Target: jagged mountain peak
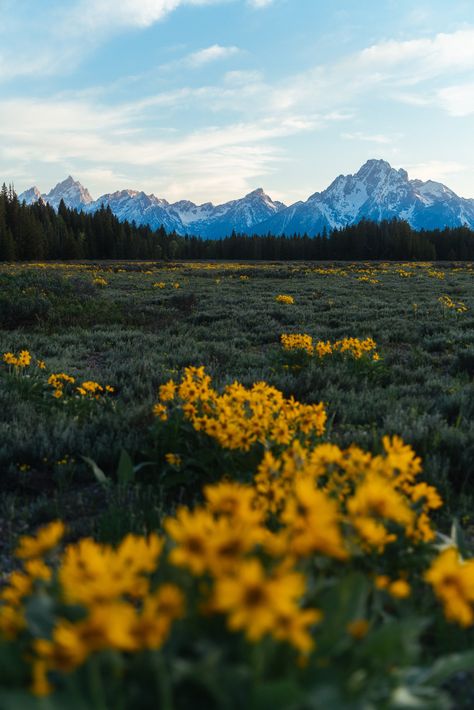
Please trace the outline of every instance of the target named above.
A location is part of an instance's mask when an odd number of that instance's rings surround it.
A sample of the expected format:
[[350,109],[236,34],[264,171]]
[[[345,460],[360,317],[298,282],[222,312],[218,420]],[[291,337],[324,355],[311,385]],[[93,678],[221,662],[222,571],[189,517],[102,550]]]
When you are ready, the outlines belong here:
[[370,159],[363,165],[353,177],[354,177],[363,181],[367,184],[374,184],[383,180],[391,179],[398,180],[405,180],[408,178],[406,171],[400,172],[394,168],[386,161],[382,159]]
[[70,175],[68,177],[61,181],[56,184],[56,185],[50,192],[56,191],[62,189],[67,189],[73,186],[76,186],[80,188],[85,189],[80,182],[76,180]]
[[246,194],[244,199],[252,197],[268,197],[263,188],[259,187]]
[[395,218],[405,219],[416,229],[464,225],[474,227],[474,201],[461,198],[443,184],[433,181],[409,180],[407,171],[402,168],[394,169],[387,160],[371,159],[364,163],[355,174],[339,175],[324,191],[315,193],[305,202],[293,205],[258,226],[258,232],[290,233],[299,232],[314,234],[356,223],[363,219],[378,221]]
[[43,199],[56,209],[62,198],[68,207],[93,212],[107,204],[119,220],[126,220],[156,228],[162,225],[169,231],[175,231],[180,234],[196,234],[205,238],[220,237],[236,232],[277,233],[301,233],[316,234],[367,219],[378,221],[395,217],[407,220],[415,229],[440,227],[466,224],[474,229],[474,200],[462,198],[442,183],[430,180],[409,179],[406,170],[393,168],[388,161],[374,158],[366,161],[354,174],[340,175],[325,189],[310,196],[307,201],[296,202],[288,207],[272,199],[260,186],[241,198],[217,205],[209,202],[199,205],[184,199],[171,204],[166,200],[144,192],[130,189],[120,190],[102,196],[94,202],[87,189],[70,175],[46,195],[41,195],[35,186],[19,196],[30,203]]
[[62,199],[67,206],[76,209],[81,209],[94,201],[88,190],[80,182],[75,180],[70,174],[66,179],[56,185],[50,192],[43,196],[43,199],[56,209],[57,209]]
[[38,201],[43,199],[39,189],[36,185],[21,193],[18,197],[20,203],[25,202],[29,205],[33,204]]
[[[179,209],[190,209],[195,208],[198,206],[196,204],[189,200],[187,200],[183,199],[178,201],[171,204],[172,207]],[[212,207],[212,203],[204,203],[207,205]]]

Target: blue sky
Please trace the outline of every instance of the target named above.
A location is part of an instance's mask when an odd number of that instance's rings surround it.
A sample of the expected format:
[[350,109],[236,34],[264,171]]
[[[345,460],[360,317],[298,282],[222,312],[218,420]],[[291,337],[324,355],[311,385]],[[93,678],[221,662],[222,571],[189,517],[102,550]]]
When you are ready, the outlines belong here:
[[274,198],[292,203],[326,187],[339,173],[354,173],[367,158],[379,157],[408,170],[410,177],[440,180],[465,197],[474,197],[474,2],[468,0],[267,0],[0,0],[0,180],[13,181],[18,192],[36,183],[44,192],[70,173],[88,187],[94,197],[121,188],[142,189],[168,199],[220,202],[242,196],[260,185]]

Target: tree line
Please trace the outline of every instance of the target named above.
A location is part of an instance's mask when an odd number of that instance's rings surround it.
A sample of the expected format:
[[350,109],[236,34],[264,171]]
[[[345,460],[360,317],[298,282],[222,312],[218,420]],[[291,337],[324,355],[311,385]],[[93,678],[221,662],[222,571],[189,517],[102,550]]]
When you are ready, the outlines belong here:
[[234,232],[225,238],[208,240],[193,236],[181,236],[173,232],[167,233],[163,226],[156,230],[133,223],[119,221],[107,206],[90,215],[67,207],[62,200],[57,212],[49,205],[40,201],[30,205],[20,202],[13,188],[4,184],[0,192],[0,261],[102,259],[150,260],[167,259],[294,260],[405,260],[435,261],[439,260],[474,261],[474,231],[466,226],[451,228],[415,231],[407,222],[398,219],[386,220],[379,223],[367,220],[315,236],[304,234],[280,235],[252,235]]
[[95,213],[90,214],[67,208],[63,200],[59,205],[57,212],[49,205],[40,200],[30,206],[20,202],[13,188],[3,184],[0,194],[0,261],[107,259],[147,259],[176,258],[178,247],[175,234],[167,234],[163,228],[153,230],[147,226],[139,226],[125,222],[120,222],[113,214],[109,207],[103,207]]

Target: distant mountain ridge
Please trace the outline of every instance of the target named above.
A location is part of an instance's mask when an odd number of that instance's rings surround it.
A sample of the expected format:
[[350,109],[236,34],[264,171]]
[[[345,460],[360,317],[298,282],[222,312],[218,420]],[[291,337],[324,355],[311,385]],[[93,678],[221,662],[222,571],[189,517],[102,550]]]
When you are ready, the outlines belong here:
[[57,209],[62,198],[68,207],[91,213],[100,209],[102,205],[108,206],[120,220],[147,225],[154,229],[163,225],[167,231],[176,231],[179,235],[192,234],[207,238],[219,238],[235,232],[264,234],[268,233],[279,234],[307,233],[312,235],[353,224],[365,219],[377,221],[394,218],[405,219],[414,229],[433,229],[466,225],[474,229],[474,199],[462,198],[440,182],[409,179],[406,170],[394,169],[387,161],[370,159],[353,175],[339,175],[324,191],[315,193],[307,199],[288,206],[273,200],[260,187],[239,199],[216,206],[209,202],[199,205],[185,199],[171,204],[165,199],[134,190],[123,190],[106,194],[94,200],[88,190],[70,176],[46,194],[41,194],[36,186],[20,194],[19,199],[30,204],[40,199]]

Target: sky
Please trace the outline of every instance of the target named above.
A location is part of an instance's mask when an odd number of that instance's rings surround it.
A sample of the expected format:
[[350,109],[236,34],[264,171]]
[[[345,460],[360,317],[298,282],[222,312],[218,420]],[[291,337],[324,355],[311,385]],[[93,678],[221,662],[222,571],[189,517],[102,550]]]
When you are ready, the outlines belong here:
[[0,0],[0,181],[13,182],[18,193],[35,184],[44,192],[71,174],[89,189],[93,197],[120,189],[138,189],[174,201],[181,199],[218,203],[241,197],[260,186],[273,198],[290,204],[325,188],[339,174],[355,173],[368,158],[382,158],[408,171],[410,178],[441,180],[463,197],[474,197],[474,2],[468,0],[189,0]]

